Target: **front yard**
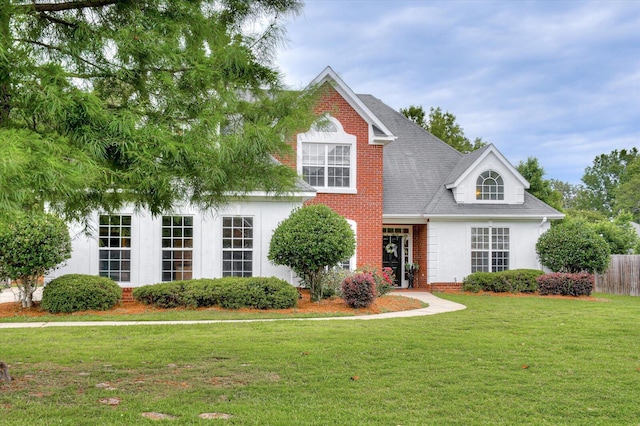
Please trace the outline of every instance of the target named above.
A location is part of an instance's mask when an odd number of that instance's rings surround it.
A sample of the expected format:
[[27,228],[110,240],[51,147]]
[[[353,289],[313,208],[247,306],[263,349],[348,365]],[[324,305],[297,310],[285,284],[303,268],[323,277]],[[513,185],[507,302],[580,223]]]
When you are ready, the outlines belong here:
[[[0,425],[85,425],[158,424],[142,414],[157,413],[174,416],[171,424],[309,425],[540,424],[636,424],[640,418],[640,298],[596,295],[596,301],[513,297],[446,295],[440,296],[467,305],[467,310],[424,317],[367,321],[287,321],[264,323],[236,323],[201,325],[24,329],[6,329],[0,335],[1,359],[9,364],[15,381],[0,384]],[[229,420],[204,420],[199,414],[231,414]]]

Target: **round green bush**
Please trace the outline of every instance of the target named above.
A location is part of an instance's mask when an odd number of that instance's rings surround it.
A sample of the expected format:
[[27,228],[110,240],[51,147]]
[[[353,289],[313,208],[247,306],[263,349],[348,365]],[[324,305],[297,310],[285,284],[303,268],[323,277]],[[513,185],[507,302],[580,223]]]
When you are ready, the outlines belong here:
[[605,239],[599,235],[583,220],[565,220],[562,224],[553,226],[538,239],[536,246],[536,251],[539,257],[541,264],[555,272],[576,273],[582,272],[597,273],[602,273],[606,271],[610,262],[610,252],[609,245]]
[[109,278],[89,275],[75,274],[68,274],[57,278],[48,283],[43,290],[42,300],[40,305],[42,309],[52,313],[68,313],[89,310],[107,310],[112,308],[120,301],[121,297],[122,291],[118,284]]

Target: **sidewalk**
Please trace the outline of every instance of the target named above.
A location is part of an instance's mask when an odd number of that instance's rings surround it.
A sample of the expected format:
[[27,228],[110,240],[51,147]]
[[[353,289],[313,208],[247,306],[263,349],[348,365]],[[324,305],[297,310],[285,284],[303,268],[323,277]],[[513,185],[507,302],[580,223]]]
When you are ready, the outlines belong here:
[[[14,288],[10,289],[6,289],[0,290],[0,303],[15,302],[19,301],[18,293],[18,289],[14,287]],[[33,296],[33,300],[36,301],[40,300],[42,296],[42,287],[38,287],[35,292]]]
[[[266,319],[228,320],[205,320],[183,321],[101,321],[79,322],[44,322],[22,323],[0,323],[0,329],[17,328],[69,327],[104,326],[156,325],[195,324],[235,323],[290,321],[316,321],[339,320],[369,320],[395,318],[404,318],[431,315],[462,310],[467,306],[439,298],[428,292],[410,291],[391,292],[391,294],[414,298],[430,305],[425,308],[412,310],[369,315],[342,317],[300,318]],[[4,290],[0,296],[0,303],[13,301],[13,293],[9,290]]]

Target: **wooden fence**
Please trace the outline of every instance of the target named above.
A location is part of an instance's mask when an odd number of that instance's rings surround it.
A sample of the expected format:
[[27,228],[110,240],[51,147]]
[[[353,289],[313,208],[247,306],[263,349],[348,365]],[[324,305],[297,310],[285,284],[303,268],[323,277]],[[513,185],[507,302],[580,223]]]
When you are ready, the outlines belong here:
[[598,292],[623,295],[640,296],[640,255],[612,255],[610,266],[606,273],[602,274],[597,274],[595,278],[595,291]]

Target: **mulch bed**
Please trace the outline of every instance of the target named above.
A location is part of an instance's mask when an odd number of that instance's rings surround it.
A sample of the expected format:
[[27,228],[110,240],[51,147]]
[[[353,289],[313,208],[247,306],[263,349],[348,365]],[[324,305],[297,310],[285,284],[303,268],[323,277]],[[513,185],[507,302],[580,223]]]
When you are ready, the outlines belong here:
[[[393,312],[421,308],[420,302],[410,297],[411,290],[405,291],[407,297],[387,295],[377,299],[373,305],[366,309],[352,309],[340,298],[325,299],[319,302],[311,302],[307,291],[302,290],[302,296],[296,308],[274,310],[270,311],[284,314],[303,313],[316,313],[320,314],[335,313],[343,313],[359,315],[367,315],[388,312]],[[126,315],[139,314],[147,312],[160,312],[168,310],[148,306],[137,302],[121,302],[109,311],[86,311],[69,314],[56,314],[60,316],[69,315],[73,316],[92,315]],[[0,318],[13,317],[37,317],[47,315],[52,315],[40,309],[37,301],[32,309],[23,309],[19,303],[9,302],[11,303],[0,303]],[[553,295],[549,296],[541,296],[536,293],[497,293],[481,291],[477,293],[465,292],[464,295],[504,297],[533,297],[557,299],[565,299],[595,301],[604,301],[603,299],[590,296],[582,296],[578,297]],[[262,310],[243,308],[235,311],[244,313],[257,312]],[[224,310],[216,307],[210,308],[199,308],[199,310]],[[174,310],[187,309],[189,308],[173,308]],[[460,294],[460,292],[450,292]]]
[[[372,306],[366,309],[352,309],[340,298],[325,299],[319,302],[311,302],[308,293],[304,290],[296,308],[288,309],[271,310],[268,312],[286,313],[316,313],[320,314],[335,313],[346,313],[360,315],[365,315],[416,309],[421,307],[420,302],[409,297],[395,296],[388,295],[378,298]],[[86,311],[69,314],[56,314],[60,316],[70,315],[74,316],[91,315],[124,315],[139,314],[147,312],[161,312],[166,310],[148,306],[137,302],[121,302],[109,311]],[[46,315],[53,315],[40,309],[39,304],[35,301],[33,309],[23,309],[19,303],[0,303],[0,318],[13,317],[36,317]],[[233,311],[240,312],[265,312],[260,310],[243,308]],[[224,310],[216,307],[210,308],[200,308],[197,310]],[[174,310],[187,309],[189,308],[173,308]]]

